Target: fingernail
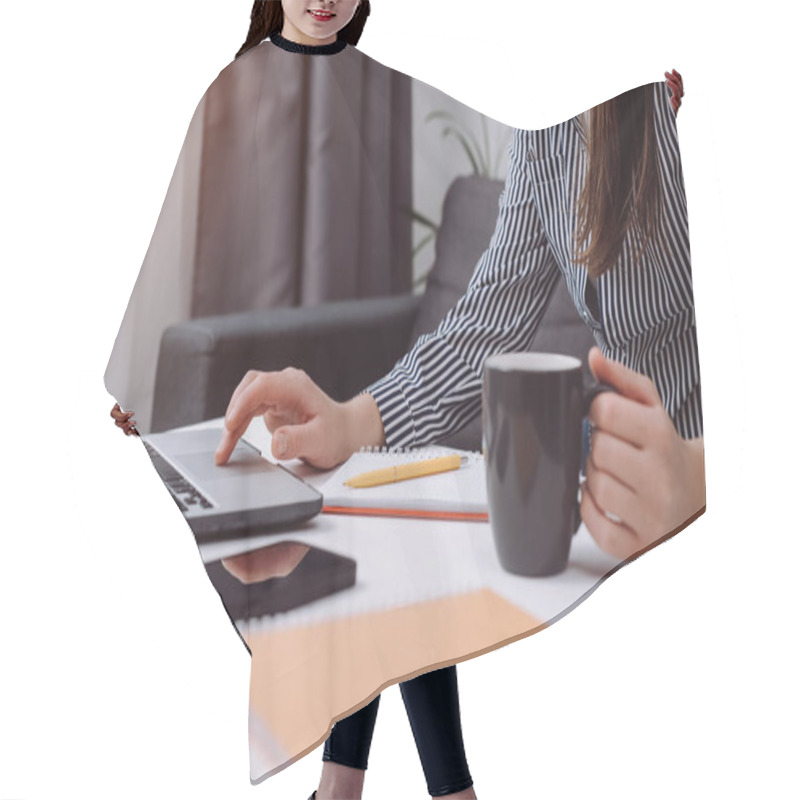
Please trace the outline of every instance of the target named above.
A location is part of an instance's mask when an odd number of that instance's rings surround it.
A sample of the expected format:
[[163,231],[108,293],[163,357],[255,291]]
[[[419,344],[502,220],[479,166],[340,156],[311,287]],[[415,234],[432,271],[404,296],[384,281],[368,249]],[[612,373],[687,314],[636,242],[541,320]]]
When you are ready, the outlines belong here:
[[278,456],[282,456],[286,453],[287,449],[287,444],[286,437],[283,433],[278,433],[275,438],[275,451]]

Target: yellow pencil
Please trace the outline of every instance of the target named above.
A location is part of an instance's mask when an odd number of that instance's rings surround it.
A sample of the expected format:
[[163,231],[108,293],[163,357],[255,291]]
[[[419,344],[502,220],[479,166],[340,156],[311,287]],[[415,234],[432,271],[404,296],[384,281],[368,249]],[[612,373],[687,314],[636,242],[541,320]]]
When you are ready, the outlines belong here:
[[440,473],[458,469],[469,461],[465,456],[451,455],[421,461],[411,462],[392,467],[384,468],[358,475],[345,481],[345,485],[354,488],[367,488]]

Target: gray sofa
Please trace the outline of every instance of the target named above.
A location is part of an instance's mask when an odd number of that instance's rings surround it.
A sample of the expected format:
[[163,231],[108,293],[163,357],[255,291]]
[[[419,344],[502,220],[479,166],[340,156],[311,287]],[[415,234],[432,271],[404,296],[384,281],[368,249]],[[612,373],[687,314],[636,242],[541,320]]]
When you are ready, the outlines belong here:
[[[303,369],[334,399],[347,399],[387,372],[421,334],[432,330],[465,290],[478,259],[488,245],[495,226],[502,182],[467,176],[454,181],[445,198],[434,264],[423,296],[398,296],[331,303],[313,307],[272,309],[196,319],[168,328],[162,338],[157,369],[152,428],[154,432],[224,415],[233,390],[248,370],[274,371],[292,365]],[[572,354],[583,360],[594,340],[578,315],[564,285],[560,282],[534,341],[532,349]],[[448,440],[448,445],[476,449],[480,447],[480,418]]]

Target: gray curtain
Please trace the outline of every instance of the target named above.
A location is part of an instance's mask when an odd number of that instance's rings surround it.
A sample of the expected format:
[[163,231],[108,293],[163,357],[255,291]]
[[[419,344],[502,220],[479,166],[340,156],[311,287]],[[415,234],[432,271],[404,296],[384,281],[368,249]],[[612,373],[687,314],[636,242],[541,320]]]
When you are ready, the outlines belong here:
[[331,300],[387,295],[411,291],[412,234],[411,79],[375,62],[352,47],[332,56],[311,56],[288,52],[266,41],[226,67],[203,96],[192,119],[159,219],[112,352],[105,376],[105,387],[126,408],[135,410],[142,431],[149,430],[159,344],[165,327],[195,317],[291,305],[311,305]]
[[284,305],[308,305],[328,300],[384,295],[411,290],[411,182],[410,81],[351,49],[335,56],[299,56],[265,42],[223,72],[208,92],[205,106],[192,315],[200,316]]

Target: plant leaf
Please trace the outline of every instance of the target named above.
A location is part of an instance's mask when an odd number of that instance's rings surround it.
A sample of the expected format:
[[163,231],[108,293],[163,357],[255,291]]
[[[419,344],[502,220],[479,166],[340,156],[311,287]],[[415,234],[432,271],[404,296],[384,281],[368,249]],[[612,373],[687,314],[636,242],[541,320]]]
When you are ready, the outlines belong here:
[[439,230],[439,224],[438,224],[421,213],[415,210],[411,210],[410,215],[411,213],[412,220],[425,227],[435,232]]
[[416,256],[429,242],[435,238],[435,233],[431,232],[423,237],[414,247],[412,251],[412,258]]
[[437,120],[445,121],[451,123],[444,127],[442,133],[443,139],[453,135],[461,144],[471,164],[475,175],[489,177],[489,165],[483,156],[482,149],[476,136],[464,121],[449,112],[441,111],[432,111],[426,117],[426,122]]
[[444,120],[457,123],[458,121],[455,116],[451,113],[440,110],[431,112],[426,116],[425,121],[427,123],[437,119]]
[[407,206],[403,206],[402,211],[410,216],[413,221],[425,227],[438,232],[439,227],[439,223],[436,222],[415,209]]
[[413,282],[413,288],[420,286],[427,282],[427,278],[428,279],[432,270],[432,265],[427,271],[420,275],[415,278]]
[[470,144],[462,133],[458,130],[452,127],[446,127],[443,132],[443,137],[453,136],[455,138],[459,141],[472,166],[474,175],[480,176],[481,174],[480,168],[470,145]]

